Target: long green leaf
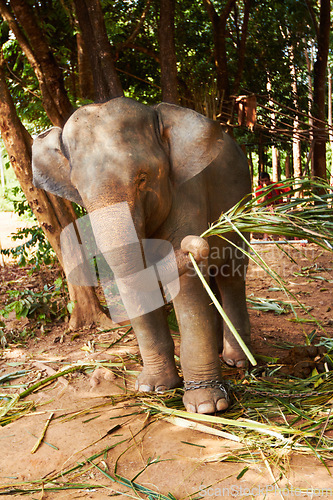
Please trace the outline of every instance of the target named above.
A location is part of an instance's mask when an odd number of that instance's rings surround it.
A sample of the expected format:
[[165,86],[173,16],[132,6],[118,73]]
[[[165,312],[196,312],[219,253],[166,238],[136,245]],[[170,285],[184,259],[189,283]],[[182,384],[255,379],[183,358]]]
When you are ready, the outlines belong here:
[[213,293],[204,277],[201,272],[191,252],[189,255],[192,262],[193,266],[208,294],[212,300],[218,311],[234,336],[245,354],[254,367],[257,363],[252,354],[246,345],[234,326]]

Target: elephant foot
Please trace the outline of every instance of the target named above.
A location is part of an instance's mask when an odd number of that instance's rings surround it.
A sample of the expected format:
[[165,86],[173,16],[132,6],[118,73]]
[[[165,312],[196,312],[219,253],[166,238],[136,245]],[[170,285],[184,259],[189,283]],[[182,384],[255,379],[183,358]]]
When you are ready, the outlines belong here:
[[160,393],[174,388],[181,387],[182,381],[178,374],[175,370],[171,371],[166,370],[162,373],[157,374],[147,372],[149,371],[144,369],[138,377],[135,385],[135,389],[140,392],[158,392]]
[[183,402],[188,412],[204,414],[209,414],[225,410],[229,405],[229,398],[226,390],[220,381],[208,381],[206,382],[185,382],[185,393],[183,397]]
[[228,343],[224,341],[224,345],[222,355],[224,362],[229,366],[240,368],[245,368],[247,365],[247,359],[244,352],[239,345],[235,346]]

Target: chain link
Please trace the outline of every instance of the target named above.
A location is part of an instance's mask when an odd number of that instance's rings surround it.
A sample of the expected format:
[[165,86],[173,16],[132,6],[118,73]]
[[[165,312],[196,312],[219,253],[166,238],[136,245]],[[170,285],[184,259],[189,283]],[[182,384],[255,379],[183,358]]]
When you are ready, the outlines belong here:
[[184,381],[184,387],[185,391],[187,391],[199,389],[216,388],[222,391],[227,402],[229,402],[229,396],[227,391],[221,381],[215,380],[207,380],[203,381]]

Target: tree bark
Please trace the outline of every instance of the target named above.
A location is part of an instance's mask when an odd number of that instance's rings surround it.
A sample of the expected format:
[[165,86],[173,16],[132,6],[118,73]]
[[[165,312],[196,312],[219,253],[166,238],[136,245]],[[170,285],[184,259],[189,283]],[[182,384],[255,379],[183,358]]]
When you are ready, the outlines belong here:
[[116,70],[113,57],[111,46],[108,39],[102,10],[100,0],[74,0],[75,9],[82,36],[89,56],[93,74],[95,90],[95,100],[99,102],[104,102],[113,98],[123,96],[123,89]]
[[328,70],[328,113],[329,135],[329,139],[331,154],[331,158],[330,179],[330,185],[333,186],[333,137],[332,122],[333,124],[332,115],[332,75],[330,67]]
[[293,121],[293,135],[292,139],[293,147],[293,165],[294,177],[298,178],[302,177],[301,149],[301,143],[299,135],[299,131],[298,98],[297,77],[295,63],[295,49],[292,45],[289,50],[290,62],[290,69],[292,80],[291,86],[292,90],[293,100],[296,112]]
[[[64,227],[76,219],[73,207],[70,202],[36,188],[32,185],[31,152],[32,139],[18,117],[6,83],[3,61],[0,61],[0,132],[13,168],[28,202],[62,266],[62,257],[60,243],[60,233]],[[70,328],[77,328],[95,323],[109,326],[113,323],[102,311],[94,289],[95,288],[74,286],[68,283],[70,299],[75,305],[70,321]]]
[[42,96],[43,105],[48,116],[55,125],[62,126],[71,113],[73,109],[65,90],[62,73],[58,66],[50,49],[46,42],[45,36],[36,21],[32,7],[24,0],[11,0],[10,4],[13,14],[6,4],[5,0],[0,0],[0,12],[4,20],[8,22],[9,26],[21,47],[34,71],[38,80]]
[[305,56],[307,68],[308,76],[308,110],[309,128],[310,126],[309,134],[310,150],[308,154],[306,173],[308,173],[308,166],[311,161],[311,169],[313,164],[313,118],[312,114],[313,106],[313,88],[312,81],[313,65],[314,55],[313,57],[314,49],[313,44],[311,44],[310,51],[310,58],[307,49],[305,49]]
[[285,174],[287,179],[290,179],[292,177],[290,161],[290,156],[288,153],[285,160]]
[[207,12],[211,22],[213,30],[214,52],[214,60],[217,78],[217,88],[224,100],[229,99],[230,93],[230,88],[227,63],[227,57],[225,40],[226,38],[226,23],[231,10],[236,2],[236,0],[228,0],[226,5],[220,15],[218,15],[211,1],[212,0],[203,0]]
[[320,0],[320,16],[317,45],[317,58],[314,67],[314,103],[313,107],[314,127],[314,141],[313,158],[312,175],[327,179],[326,162],[326,147],[327,135],[325,101],[326,95],[326,74],[329,48],[330,26],[330,0]]
[[[6,84],[3,63],[1,59],[0,78],[1,82],[0,103],[0,128],[2,137],[16,175],[23,191],[39,223],[62,265],[62,258],[60,246],[60,234],[65,227],[77,219],[73,207],[70,202],[37,189],[32,185],[31,156],[31,138],[17,116],[15,107]],[[34,70],[39,83],[45,110],[52,123],[61,127],[73,110],[65,90],[62,73],[45,41],[45,37],[34,17],[34,13],[25,0],[12,0],[11,6],[15,14],[16,19],[3,0],[0,0],[0,12],[7,21],[29,62]],[[70,319],[70,328],[76,328],[88,325],[93,323],[108,326],[113,325],[112,321],[105,315],[100,305],[94,288],[74,286],[68,282],[70,300],[76,303]]]
[[[231,87],[229,79],[227,51],[226,44],[226,24],[230,13],[236,4],[236,0],[227,0],[220,16],[216,11],[211,0],[203,0],[206,10],[212,24],[214,47],[214,58],[217,80],[217,87],[222,104],[222,110],[221,115],[224,121],[230,120],[232,112],[232,104],[230,99]],[[244,17],[242,29],[242,33],[238,47],[238,67],[233,88],[234,93],[238,92],[244,65],[246,39],[249,15],[251,4],[251,0],[244,0]]]
[[80,97],[84,99],[94,100],[95,95],[94,88],[94,81],[90,61],[84,42],[81,32],[77,32],[76,37],[77,44],[78,62],[78,69],[79,91]]
[[279,150],[275,147],[277,146],[272,146],[272,179],[274,182],[278,182],[280,179],[280,155]]
[[243,73],[245,59],[246,45],[247,36],[248,30],[248,24],[251,6],[252,0],[244,0],[244,14],[241,35],[238,45],[238,61],[237,72],[233,86],[233,90],[232,91],[234,95],[238,95],[241,80]]
[[177,64],[175,44],[174,34],[175,32],[174,17],[175,7],[175,0],[160,0],[160,7],[159,32],[160,57],[161,75],[162,99],[165,102],[179,105],[178,83],[177,76]]

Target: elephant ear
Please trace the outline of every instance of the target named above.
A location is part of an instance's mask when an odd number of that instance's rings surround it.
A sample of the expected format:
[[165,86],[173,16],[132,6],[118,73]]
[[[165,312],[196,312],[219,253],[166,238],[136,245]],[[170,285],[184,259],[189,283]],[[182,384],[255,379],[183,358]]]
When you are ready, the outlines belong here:
[[70,178],[70,166],[69,161],[65,156],[62,150],[61,142],[62,129],[58,127],[53,127],[48,130],[38,135],[33,144],[32,149],[32,160],[33,182],[35,186],[51,193],[69,200],[83,206],[83,202],[79,193],[72,184]]
[[169,104],[161,103],[156,108],[161,123],[162,133],[162,137],[168,141],[170,150],[170,156],[172,172],[171,176],[174,183],[178,186],[200,173],[204,169],[218,156],[222,149],[223,145],[223,133],[221,127],[218,122],[211,120],[192,110]]

